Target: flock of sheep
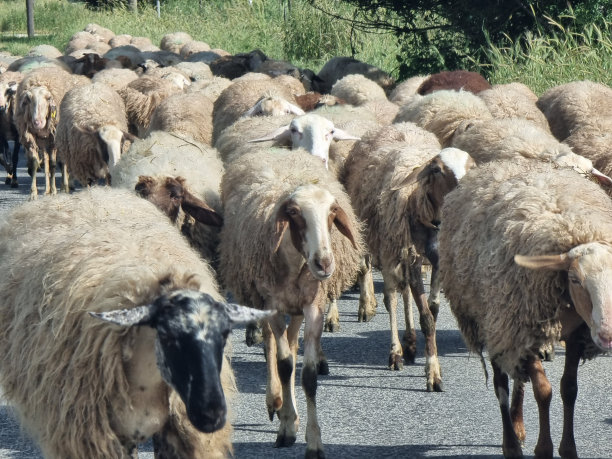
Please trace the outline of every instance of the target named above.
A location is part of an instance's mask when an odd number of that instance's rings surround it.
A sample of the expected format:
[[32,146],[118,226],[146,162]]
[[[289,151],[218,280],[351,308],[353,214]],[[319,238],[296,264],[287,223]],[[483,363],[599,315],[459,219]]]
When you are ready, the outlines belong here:
[[[384,282],[384,303],[390,315],[389,369],[399,370],[417,356],[412,300],[416,304],[425,345],[427,391],[442,391],[442,375],[436,347],[436,320],[443,290],[469,349],[490,359],[502,417],[504,457],[522,457],[524,383],[531,380],[540,415],[540,433],[535,453],[538,458],[553,457],[548,408],[552,392],[541,363],[555,342],[564,341],[567,355],[561,390],[564,407],[564,428],[559,452],[563,458],[577,458],[573,429],[577,363],[612,350],[612,297],[607,283],[612,276],[612,88],[586,80],[553,87],[539,98],[521,82],[491,86],[481,75],[463,70],[415,77],[398,84],[382,70],[351,58],[333,57],[318,74],[266,56],[259,50],[233,55],[180,33],[165,35],[159,48],[145,38],[118,34],[92,23],[72,37],[64,53],[48,46],[35,47],[25,58],[0,57],[0,144],[7,185],[17,187],[17,157],[23,145],[32,179],[30,201],[11,211],[0,224],[0,259],[9,270],[0,279],[0,386],[47,458],[137,458],[138,444],[152,436],[157,457],[224,457],[231,454],[231,396],[236,390],[225,343],[232,324],[248,322],[247,342],[264,341],[267,370],[266,406],[270,417],[279,416],[278,448],[295,443],[298,427],[295,387],[298,334],[304,323],[302,385],[307,401],[306,458],[325,457],[316,408],[317,376],[329,371],[321,340],[322,332],[340,329],[336,300],[356,282],[360,286],[359,321],[369,321],[376,312],[371,269],[380,268]],[[407,326],[401,343],[397,323],[398,293],[402,296]],[[45,197],[37,200],[36,170],[45,168]],[[425,265],[431,265],[431,292],[426,296],[422,274]],[[57,196],[55,169],[62,164],[62,193]],[[86,189],[72,193],[75,179]]]

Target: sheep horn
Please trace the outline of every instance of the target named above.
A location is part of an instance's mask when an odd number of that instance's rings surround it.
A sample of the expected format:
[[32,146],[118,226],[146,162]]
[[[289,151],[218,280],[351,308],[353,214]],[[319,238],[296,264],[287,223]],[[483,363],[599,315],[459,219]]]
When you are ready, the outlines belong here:
[[233,303],[223,303],[230,320],[233,325],[251,323],[271,316],[276,313],[276,311],[268,310],[260,310]]

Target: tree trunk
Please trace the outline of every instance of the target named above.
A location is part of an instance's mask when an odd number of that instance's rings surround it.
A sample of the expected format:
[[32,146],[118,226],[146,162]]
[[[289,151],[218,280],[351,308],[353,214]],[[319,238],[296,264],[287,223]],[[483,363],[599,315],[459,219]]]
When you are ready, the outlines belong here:
[[29,39],[34,37],[34,0],[26,0],[27,22],[27,31]]
[[134,12],[132,13],[137,13],[137,8],[138,10],[137,4],[137,0],[128,0],[128,5],[129,11]]

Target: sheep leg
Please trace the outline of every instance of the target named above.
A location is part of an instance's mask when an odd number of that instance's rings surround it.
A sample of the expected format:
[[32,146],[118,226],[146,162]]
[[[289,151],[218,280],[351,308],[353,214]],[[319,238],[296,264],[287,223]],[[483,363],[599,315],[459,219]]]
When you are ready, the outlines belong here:
[[[45,193],[47,194],[57,195],[57,191],[55,177],[57,161],[57,150],[54,148],[52,148],[51,151],[46,158],[48,160],[48,164],[44,165],[48,168],[49,183],[46,182],[46,185],[50,185],[50,187],[45,189],[50,191]],[[47,170],[46,168],[46,175],[47,177]]]
[[37,185],[37,172],[40,166],[40,161],[39,156],[37,151],[28,150],[28,173],[31,177],[30,198],[28,199],[33,200],[37,199],[38,192]]
[[318,352],[320,345],[322,330],[323,315],[322,310],[317,304],[312,304],[304,308],[305,323],[304,336],[304,358],[302,372],[302,386],[306,396],[307,406],[306,442],[307,444],[305,457],[308,459],[320,459],[325,457],[322,443],[320,427],[317,419],[316,398],[318,371],[317,369],[319,356]]
[[564,459],[574,459],[578,457],[574,435],[574,410],[578,392],[577,373],[580,359],[584,351],[584,344],[577,337],[580,327],[566,341],[566,350],[564,370],[561,382],[561,395],[563,403],[564,418],[563,425],[563,433],[559,448],[559,454]]
[[67,166],[65,162],[62,162],[62,184],[61,191],[66,192],[64,193],[69,193],[70,191],[69,172],[68,174]]
[[269,323],[265,320],[262,324],[262,329],[264,341],[265,354],[267,369],[266,400],[266,404],[270,420],[273,421],[274,413],[279,411],[283,404],[281,384],[279,377],[276,357],[277,353],[276,341]]
[[375,294],[372,271],[372,258],[370,254],[367,254],[361,258],[360,271],[358,277],[358,283],[360,291],[358,314],[358,322],[367,322],[371,320],[376,313],[377,304]]
[[397,313],[397,294],[395,286],[390,287],[391,283],[383,272],[384,286],[384,295],[383,300],[386,308],[389,312],[389,316],[391,335],[391,346],[388,365],[389,369],[394,370],[401,370],[403,367],[403,362],[402,358],[403,352],[398,336]]
[[526,434],[523,417],[524,387],[524,383],[518,379],[514,380],[510,412],[514,430],[518,438],[521,443],[525,440]]
[[544,371],[540,358],[530,358],[527,363],[527,369],[530,377],[535,398],[538,406],[539,418],[539,434],[537,443],[535,449],[535,458],[553,458],[553,445],[550,430],[550,415],[549,410],[552,397],[552,387]]
[[339,331],[340,327],[339,322],[339,313],[336,299],[331,299],[328,305],[324,327],[324,330],[328,332],[335,332]]
[[299,423],[296,407],[294,391],[295,365],[296,355],[294,355],[292,347],[296,350],[297,344],[291,345],[289,341],[288,335],[296,335],[295,330],[297,321],[291,320],[292,330],[288,333],[284,315],[278,314],[269,320],[269,321],[276,343],[277,352],[276,357],[278,375],[282,388],[282,406],[277,410],[280,421],[275,447],[287,447],[293,445],[296,440],[296,435]]
[[412,299],[409,287],[402,290],[402,297],[404,306],[405,322],[405,330],[403,338],[403,346],[404,358],[407,363],[411,364],[415,364],[417,344],[414,317],[412,303]]
[[428,300],[429,307],[433,315],[434,321],[437,322],[438,315],[440,306],[440,294],[441,288],[439,272],[438,264],[436,259],[435,265],[432,261],[432,265],[430,281],[430,290]]
[[520,442],[516,434],[512,425],[512,420],[510,415],[509,402],[509,378],[494,361],[491,362],[494,374],[493,378],[496,397],[497,397],[501,414],[503,430],[503,442],[502,447],[504,458],[508,459],[513,458],[523,458]]
[[418,310],[420,318],[420,326],[425,338],[425,356],[426,358],[425,369],[427,381],[427,391],[431,391],[442,392],[442,384],[441,371],[437,353],[436,334],[436,326],[433,314],[429,308],[425,294],[423,282],[421,275],[421,263],[417,262],[409,265],[409,280],[410,288]]
[[12,158],[12,162],[11,179],[10,184],[12,188],[18,188],[17,170],[19,157],[19,153],[21,145],[18,140],[15,140],[13,149]]

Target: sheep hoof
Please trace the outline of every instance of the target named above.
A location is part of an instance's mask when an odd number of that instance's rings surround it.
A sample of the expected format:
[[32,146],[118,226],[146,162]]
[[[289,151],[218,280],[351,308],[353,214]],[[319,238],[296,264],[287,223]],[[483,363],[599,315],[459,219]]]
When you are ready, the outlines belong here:
[[274,419],[275,410],[273,409],[268,409],[268,413],[270,421],[272,422]]
[[436,381],[427,383],[427,392],[443,392],[443,388],[441,379]]
[[398,354],[391,354],[389,357],[389,369],[391,370],[398,371],[403,369],[403,365],[402,356]]
[[11,183],[11,178],[7,176],[5,180],[5,184],[8,185],[12,184]]
[[318,368],[318,374],[321,375],[328,375],[329,373],[329,366],[327,360],[323,359],[319,361]]
[[405,342],[403,347],[404,361],[408,364],[413,364],[415,363],[416,355],[416,338],[415,336],[415,341],[411,343],[407,343]]
[[305,459],[324,459],[325,457],[323,450],[317,450],[307,449],[305,455]]
[[340,328],[339,323],[331,322],[326,322],[325,324],[324,331],[329,332],[335,333],[335,332],[339,331]]
[[369,312],[364,310],[365,311],[360,310],[358,316],[358,322],[368,322],[376,315],[376,311],[374,310]]
[[287,435],[279,433],[276,440],[275,444],[275,448],[284,447],[288,447],[292,446],[295,442],[296,440],[296,436],[294,435]]
[[12,180],[10,184],[11,188],[18,188],[19,185],[17,180]]

